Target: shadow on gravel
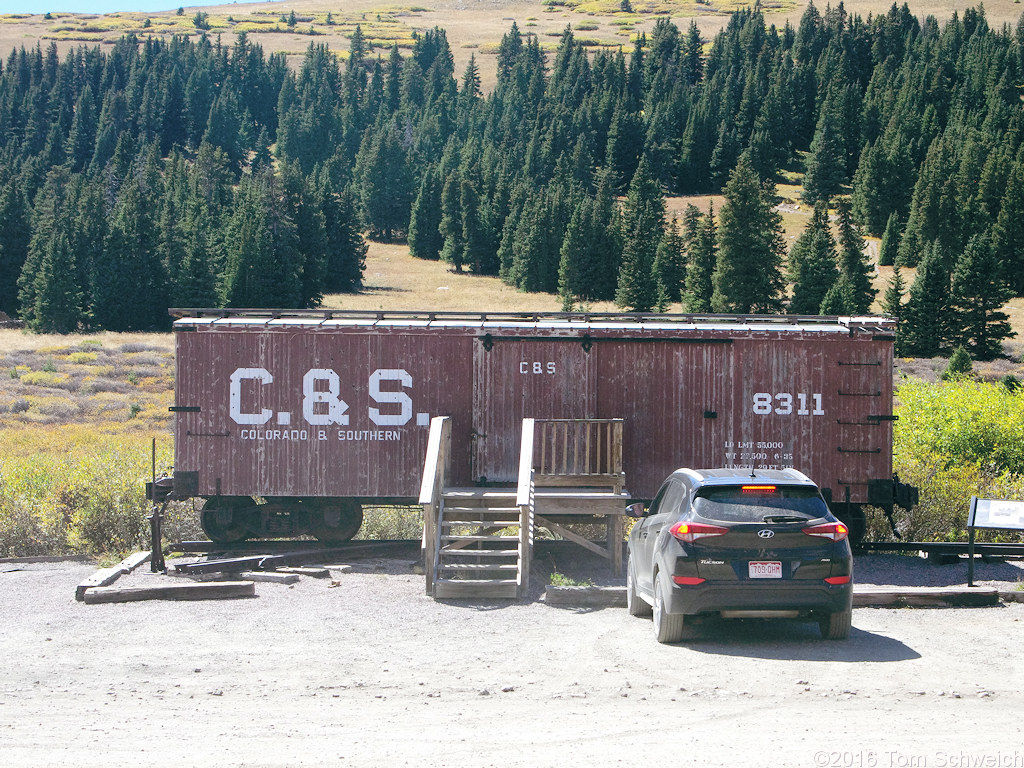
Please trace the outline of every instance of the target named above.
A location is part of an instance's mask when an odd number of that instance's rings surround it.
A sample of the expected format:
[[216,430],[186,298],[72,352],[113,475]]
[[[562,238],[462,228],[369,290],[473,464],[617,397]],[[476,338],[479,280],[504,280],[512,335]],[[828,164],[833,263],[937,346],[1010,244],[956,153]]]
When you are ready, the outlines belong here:
[[708,619],[695,629],[696,637],[681,644],[693,651],[714,655],[767,659],[833,662],[892,662],[914,660],[922,657],[918,652],[898,640],[854,627],[847,641],[829,641],[821,639],[817,624],[797,621],[737,620]]
[[[935,564],[916,556],[884,555],[857,555],[854,564],[854,580],[856,584],[871,585],[915,586],[966,586],[968,565],[966,557],[962,557],[956,562],[948,564]],[[975,563],[975,581],[1024,582],[1024,563],[1019,561],[987,562],[977,559]]]

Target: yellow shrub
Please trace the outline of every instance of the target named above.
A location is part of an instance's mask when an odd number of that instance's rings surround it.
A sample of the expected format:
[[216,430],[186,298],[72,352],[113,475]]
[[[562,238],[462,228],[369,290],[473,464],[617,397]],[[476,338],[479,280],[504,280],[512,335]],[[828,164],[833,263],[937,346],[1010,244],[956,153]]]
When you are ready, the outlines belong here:
[[50,354],[57,355],[61,355],[69,353],[70,349],[67,345],[53,345],[49,346],[42,346],[35,350],[36,354],[41,355],[46,355]]
[[23,374],[20,379],[23,384],[45,387],[59,387],[68,381],[71,378],[68,374],[55,372],[41,371],[34,371]]
[[[152,432],[117,433],[84,426],[24,427],[0,431],[0,557],[42,554],[123,552],[147,546],[149,502],[145,499],[144,482],[150,475]],[[172,442],[164,437],[158,441],[158,470],[168,470],[172,460]],[[188,518],[184,511],[178,510],[178,518]]]
[[67,362],[78,365],[94,362],[97,360],[98,356],[96,352],[73,352],[67,356]]

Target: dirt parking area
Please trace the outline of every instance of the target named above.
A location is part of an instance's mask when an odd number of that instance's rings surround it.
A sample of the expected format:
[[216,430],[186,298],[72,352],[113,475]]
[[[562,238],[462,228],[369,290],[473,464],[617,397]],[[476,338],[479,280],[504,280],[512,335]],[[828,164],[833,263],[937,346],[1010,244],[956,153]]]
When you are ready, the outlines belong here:
[[[74,600],[75,587],[95,569],[86,563],[0,564],[0,657],[0,764],[6,766],[631,766],[648,764],[746,766],[1024,766],[1020,735],[1024,698],[1024,664],[1020,663],[1024,603],[981,609],[856,609],[850,640],[824,643],[814,625],[795,622],[713,622],[696,642],[659,647],[649,621],[629,617],[623,608],[560,609],[536,600],[540,587],[525,601],[438,602],[426,596],[408,558],[353,559],[350,571],[323,580],[305,577],[292,586],[259,583],[251,600],[85,605]],[[912,569],[932,568],[933,577],[954,583],[960,574],[904,558],[902,569],[871,558],[876,565],[858,563],[862,580],[890,583]],[[1020,570],[1007,564],[980,566],[979,579],[1012,583]],[[145,566],[127,579],[135,585],[171,578],[147,573]]]

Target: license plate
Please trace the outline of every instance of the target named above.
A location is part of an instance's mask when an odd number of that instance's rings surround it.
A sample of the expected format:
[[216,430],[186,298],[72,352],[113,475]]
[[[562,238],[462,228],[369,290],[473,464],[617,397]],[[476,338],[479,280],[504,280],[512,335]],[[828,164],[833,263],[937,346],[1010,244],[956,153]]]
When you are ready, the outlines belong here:
[[748,565],[748,574],[750,579],[771,578],[782,579],[782,563],[779,561],[751,561]]

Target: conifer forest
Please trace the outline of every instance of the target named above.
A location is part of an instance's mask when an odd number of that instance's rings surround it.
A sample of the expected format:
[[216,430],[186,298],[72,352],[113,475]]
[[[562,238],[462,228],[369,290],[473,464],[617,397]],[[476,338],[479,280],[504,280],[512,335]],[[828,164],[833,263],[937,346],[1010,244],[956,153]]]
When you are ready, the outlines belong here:
[[[898,346],[902,355],[933,356],[962,346],[975,360],[995,357],[1011,332],[1002,306],[1024,292],[1024,25],[991,28],[980,5],[944,22],[914,16],[905,4],[868,18],[810,4],[796,27],[770,25],[757,7],[736,13],[712,41],[663,17],[627,50],[588,49],[567,26],[553,55],[512,22],[497,51],[497,85],[484,94],[476,59],[458,73],[443,28],[420,32],[409,49],[371,49],[357,27],[346,52],[311,43],[297,68],[245,37],[122,38],[112,47],[82,45],[61,56],[54,45],[12,51],[0,65],[0,309],[40,332],[167,329],[167,307],[317,307],[326,294],[360,290],[367,239],[406,243],[415,258],[444,260],[455,270],[495,276],[524,291],[558,292],[567,311],[607,299],[632,312],[658,310],[677,303],[688,312],[858,314],[877,306],[901,319]],[[787,249],[773,188],[781,171],[802,172],[804,202],[814,212],[802,234]],[[864,237],[881,237],[878,263],[917,268],[912,273],[896,270],[885,294],[877,297]],[[666,195],[723,194],[711,212],[689,207],[679,218],[666,216]]]

